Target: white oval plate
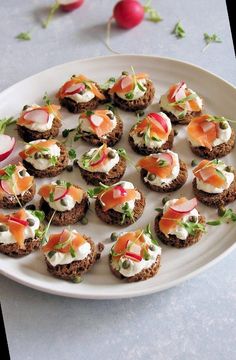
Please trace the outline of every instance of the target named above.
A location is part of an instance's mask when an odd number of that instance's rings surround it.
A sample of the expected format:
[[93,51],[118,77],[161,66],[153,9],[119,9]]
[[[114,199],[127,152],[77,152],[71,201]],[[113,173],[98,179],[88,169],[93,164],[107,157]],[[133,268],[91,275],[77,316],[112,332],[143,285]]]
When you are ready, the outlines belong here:
[[[169,288],[197,274],[220,259],[232,250],[234,246],[234,224],[224,225],[214,228],[208,227],[208,232],[198,244],[186,249],[178,249],[162,246],[163,251],[160,271],[157,276],[147,281],[129,284],[118,280],[110,273],[107,255],[112,244],[109,240],[110,234],[114,231],[122,231],[121,228],[104,224],[94,215],[94,204],[91,200],[91,210],[88,214],[89,223],[85,226],[78,225],[79,231],[91,236],[96,242],[104,241],[105,249],[102,258],[84,278],[82,284],[74,284],[54,278],[47,272],[43,257],[40,251],[20,259],[13,259],[0,254],[0,270],[2,274],[24,285],[50,293],[69,297],[95,299],[110,299],[131,297],[149,294]],[[73,74],[82,73],[101,83],[111,76],[118,76],[122,70],[128,70],[132,64],[136,72],[143,71],[149,73],[156,87],[156,99],[148,110],[155,111],[159,110],[158,103],[160,95],[167,90],[170,84],[184,79],[190,87],[197,91],[204,100],[206,111],[230,118],[235,118],[236,110],[235,100],[236,96],[236,89],[231,85],[213,74],[193,65],[172,59],[148,56],[122,55],[83,60],[79,60],[54,67],[22,81],[9,88],[0,94],[0,118],[7,116],[17,116],[24,104],[40,103],[46,90],[49,96],[53,97],[61,85]],[[145,226],[150,222],[152,226],[156,213],[154,209],[161,206],[161,200],[163,195],[147,190],[140,180],[139,175],[133,166],[129,164],[124,179],[133,181],[145,194],[147,203],[143,216],[134,224],[128,228],[130,230]],[[195,156],[191,153],[186,138],[185,127],[178,127],[179,134],[175,138],[174,149],[189,166],[189,178],[187,183],[182,189],[171,195],[172,198],[182,196],[193,197],[191,188],[192,174],[190,163]],[[132,161],[136,162],[139,156],[132,151],[127,141],[127,133],[135,121],[135,115],[120,111],[126,127],[122,141],[115,147],[125,147]],[[63,110],[63,127],[71,128],[76,126],[78,116]],[[72,174],[65,172],[60,177],[81,184],[84,188],[88,188],[76,168]],[[217,215],[215,210],[199,205],[200,211],[209,218],[213,218]],[[24,146],[19,140],[14,154],[1,165],[6,165],[11,161],[17,161],[17,152]],[[79,155],[89,149],[88,145],[82,141],[75,144]],[[225,158],[226,163],[236,166],[235,151]],[[38,181],[38,187],[49,180],[45,179]],[[53,227],[51,231],[60,230]],[[13,128],[12,133],[17,134]],[[38,195],[34,201],[38,201]]]

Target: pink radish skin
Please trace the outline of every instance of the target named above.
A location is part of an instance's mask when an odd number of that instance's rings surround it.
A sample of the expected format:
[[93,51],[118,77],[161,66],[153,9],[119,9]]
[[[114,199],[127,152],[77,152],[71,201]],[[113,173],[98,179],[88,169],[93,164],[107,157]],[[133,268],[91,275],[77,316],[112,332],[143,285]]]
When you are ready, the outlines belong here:
[[188,213],[192,211],[197,205],[197,200],[198,199],[194,198],[190,200],[188,200],[182,204],[175,204],[170,207],[172,210],[178,213]]
[[65,12],[70,12],[77,9],[78,8],[83,4],[84,0],[60,0],[59,3],[60,5],[60,9]]
[[119,26],[126,29],[130,29],[136,26],[140,23],[141,23],[144,18],[144,8],[140,2],[135,0],[120,0],[115,6],[113,12],[113,17],[116,21]]
[[60,240],[58,241],[62,242],[67,241],[69,239],[70,233],[67,229],[64,229],[61,234],[60,236]]
[[182,82],[178,83],[178,86],[174,92],[171,98],[171,99],[175,99],[177,102],[178,100],[176,98],[176,94],[180,91],[179,90],[183,88],[185,91],[186,87],[186,83],[184,81],[180,81]]
[[25,112],[24,116],[23,117],[25,120],[35,122],[33,123],[45,124],[47,123],[49,119],[49,115],[47,111],[42,109],[35,109]]
[[106,159],[107,156],[104,152],[102,156],[98,161],[97,161],[93,163],[90,163],[91,166],[95,166],[100,164],[101,163]]
[[150,113],[149,112],[148,117],[150,117],[156,120],[161,126],[166,133],[168,132],[168,127],[166,121],[160,114],[156,113]]
[[118,198],[122,196],[124,196],[128,193],[127,192],[122,186],[118,185],[113,189],[113,197],[114,199]]
[[68,191],[68,189],[66,189],[63,187],[56,187],[54,194],[54,201],[57,201],[63,198],[67,195]]
[[64,93],[67,95],[72,95],[80,92],[85,90],[85,85],[82,83],[78,83],[80,84],[75,84],[68,88],[66,92]]
[[158,159],[158,160],[162,160],[167,161],[168,165],[172,166],[173,162],[173,160],[172,156],[168,153],[161,153],[157,155]]
[[6,159],[12,152],[14,148],[16,141],[16,139],[5,134],[0,134],[0,162]]
[[2,189],[6,194],[11,195],[15,193],[13,192],[11,187],[9,187],[9,182],[6,180],[1,180],[1,183],[0,184]]
[[15,222],[19,224],[24,226],[28,226],[28,224],[29,226],[28,221],[17,218],[12,216],[13,217],[10,217],[9,221]]
[[140,262],[142,259],[143,258],[139,255],[131,252],[126,252],[125,256],[128,257],[133,260],[136,261]]

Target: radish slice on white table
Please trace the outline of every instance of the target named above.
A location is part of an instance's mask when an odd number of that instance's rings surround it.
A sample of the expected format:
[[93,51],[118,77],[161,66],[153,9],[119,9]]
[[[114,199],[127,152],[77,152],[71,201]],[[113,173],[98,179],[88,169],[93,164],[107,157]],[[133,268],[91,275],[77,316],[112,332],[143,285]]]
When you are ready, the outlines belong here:
[[176,212],[181,213],[188,213],[192,211],[197,205],[197,199],[195,198],[192,199],[187,201],[181,204],[173,204],[173,205],[169,207]]
[[49,119],[49,115],[47,111],[43,109],[34,109],[25,113],[23,117],[24,117],[25,120],[34,122],[35,123],[42,124],[46,124],[47,123]]
[[62,186],[58,186],[55,188],[54,195],[54,201],[57,201],[61,199],[66,196],[67,192],[68,194],[68,189]]
[[78,83],[76,84],[71,85],[67,90],[66,89],[65,95],[72,95],[78,93],[79,93],[85,90],[85,85],[82,83]]
[[66,12],[69,12],[74,10],[78,8],[83,4],[84,0],[60,0],[58,1],[61,9],[62,10]]
[[168,128],[166,120],[159,114],[157,113],[149,113],[148,116],[149,117],[156,120],[161,126],[161,127],[166,133],[168,132]]
[[6,159],[12,152],[14,148],[16,141],[16,139],[5,134],[0,134],[0,162]]

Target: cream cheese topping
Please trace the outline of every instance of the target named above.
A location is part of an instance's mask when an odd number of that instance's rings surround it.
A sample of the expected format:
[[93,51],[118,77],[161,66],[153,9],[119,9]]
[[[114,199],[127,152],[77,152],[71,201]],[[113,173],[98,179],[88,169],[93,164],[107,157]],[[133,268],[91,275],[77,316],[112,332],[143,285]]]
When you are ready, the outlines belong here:
[[226,179],[224,184],[220,187],[219,188],[212,185],[203,181],[203,180],[196,178],[197,188],[198,189],[203,191],[207,193],[218,194],[216,193],[221,193],[225,190],[229,188],[231,184],[234,180],[234,173],[232,172],[228,172],[224,170],[226,166],[223,162],[221,162],[215,167],[220,171],[221,171],[225,178]]
[[[78,127],[79,127],[81,132],[84,133],[94,133],[94,131],[89,120],[85,117],[84,118],[82,113],[79,117]],[[110,114],[114,116],[112,120],[111,118],[111,122],[112,126],[110,131],[109,132],[109,133],[113,131],[117,124],[117,119],[114,113],[110,110],[109,111],[108,109],[107,114]],[[106,138],[106,135],[105,135],[101,137],[104,138]]]
[[90,101],[94,98],[95,98],[95,97],[94,93],[90,90],[86,89],[84,93],[83,94],[75,93],[77,94],[67,95],[66,94],[66,98],[69,98],[73,100],[77,103],[86,103]]
[[[135,275],[141,272],[142,270],[150,268],[156,261],[158,255],[161,255],[161,247],[153,243],[151,239],[147,234],[143,234],[144,239],[146,244],[151,245],[153,246],[153,250],[148,250],[150,257],[148,260],[143,259],[139,262],[130,260],[129,258],[130,264],[129,268],[126,269],[122,267],[123,262],[128,259],[124,256],[121,257],[118,264],[119,266],[118,270],[122,275],[126,277],[130,277]],[[113,263],[113,266],[116,267],[117,263]]]
[[[75,257],[72,257],[71,253],[70,252],[66,253],[61,253],[63,252],[56,251],[55,254],[51,257],[48,256],[49,252],[45,253],[48,262],[53,266],[68,264],[72,263],[74,261],[79,261],[84,259],[90,254],[91,250],[91,246],[89,242],[85,242],[87,243],[82,244],[79,248],[75,250]],[[73,230],[71,235],[75,237],[76,233],[77,234],[76,230]],[[72,238],[73,241],[73,237]]]
[[[136,198],[135,200],[131,200],[127,202],[128,205],[131,211],[134,209],[135,205],[135,201],[140,199],[141,197],[140,193],[137,190],[136,192]],[[115,185],[120,185],[125,189],[134,189],[134,185],[130,182],[124,181],[122,181]],[[123,204],[118,205],[115,207],[114,208],[115,211],[122,213],[124,213],[124,210],[121,208],[124,206],[124,202]]]
[[[108,160],[104,161],[103,161],[99,164],[95,166],[84,167],[83,162],[83,156],[79,159],[78,163],[80,167],[90,172],[100,172],[107,173],[115,166],[119,163],[120,159],[120,158],[117,151],[114,149],[108,147],[106,151],[106,153],[111,152],[114,154],[114,158],[108,158]],[[98,149],[96,148],[92,148],[85,154],[83,155],[87,155],[92,157]]]
[[[51,157],[48,159],[42,157],[37,159],[34,156],[34,154],[32,157],[30,156],[25,159],[26,161],[32,165],[35,169],[40,170],[44,170],[52,166],[51,160],[49,159],[55,156],[55,157],[59,158],[60,156],[60,147],[56,144],[54,144],[49,147],[47,147],[48,151],[46,152],[41,152],[48,155]],[[38,140],[32,141],[24,147],[26,151],[30,146],[32,144],[38,144],[36,143],[47,141],[44,139],[40,139],[42,140]]]
[[[43,132],[47,131],[51,129],[53,124],[53,119],[54,121],[55,117],[53,113],[49,113],[48,121],[45,123],[40,123],[34,122],[22,125],[20,126],[23,126],[33,131],[42,132]],[[23,114],[31,110],[33,110],[39,108],[40,108],[40,106],[36,104],[33,104],[33,105],[27,108],[26,111],[23,112]]]
[[[35,231],[39,229],[40,225],[40,220],[29,211],[26,210],[27,218],[27,219],[31,219],[34,220],[34,225],[30,226],[25,226],[24,233],[24,238],[27,239],[32,238],[34,241],[35,237]],[[8,229],[7,231],[1,232],[0,233],[0,243],[2,243],[5,245],[17,243],[14,237]],[[1,222],[0,225],[3,225]]]
[[[145,93],[147,89],[146,84],[147,86],[147,82],[146,79],[140,79],[136,81],[141,85],[141,87],[145,90],[143,91],[139,88],[137,84],[136,85],[133,91],[132,90],[133,95],[132,99],[128,99],[125,95],[127,94],[118,92],[115,94],[122,99],[126,100],[127,101],[131,101],[136,100],[142,97]],[[126,76],[121,76],[124,77]]]
[[[169,235],[175,235],[178,239],[185,240],[186,240],[189,235],[188,231],[182,226],[181,225],[177,225],[176,227],[170,230]],[[196,217],[197,220],[199,218],[199,214],[197,210],[197,209],[194,208],[194,209],[184,216],[183,217],[181,220],[182,222],[186,222],[188,221],[190,217]],[[171,200],[166,202],[163,208],[163,213],[165,213],[169,208],[170,207],[175,204],[178,199],[173,199]],[[197,221],[198,223],[198,220]]]

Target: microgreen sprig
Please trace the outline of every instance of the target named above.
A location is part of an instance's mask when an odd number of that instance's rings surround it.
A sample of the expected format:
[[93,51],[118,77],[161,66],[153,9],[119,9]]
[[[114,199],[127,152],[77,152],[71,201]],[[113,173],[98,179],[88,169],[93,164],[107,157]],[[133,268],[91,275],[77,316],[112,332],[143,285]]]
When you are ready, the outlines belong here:
[[155,23],[159,22],[163,20],[160,15],[155,9],[151,7],[151,1],[153,0],[146,0],[144,7],[144,12],[150,16],[147,19],[147,20]]
[[8,118],[4,118],[0,119],[0,134],[4,134],[6,127],[7,127],[12,124],[16,123],[16,119],[14,117],[10,117]]
[[125,224],[124,223],[126,219],[126,218],[131,219],[133,219],[133,211],[129,206],[128,202],[127,202],[122,206],[122,210],[123,212],[122,217],[121,224]]
[[109,189],[109,186],[106,185],[102,183],[100,183],[100,186],[98,186],[92,189],[88,189],[87,192],[88,196],[91,198],[93,198],[100,194],[103,191]]
[[57,10],[59,9],[60,5],[58,1],[56,0],[54,4],[50,7],[50,10],[48,15],[46,19],[43,21],[42,26],[43,28],[47,28],[53,17]]
[[236,222],[236,213],[231,209],[224,209],[222,213],[217,219],[208,221],[207,222],[208,225],[215,226],[223,224],[223,223]]
[[26,41],[28,41],[32,39],[31,32],[29,31],[25,32],[20,32],[17,36],[16,34],[16,39]]
[[185,31],[180,21],[178,21],[175,26],[172,32],[172,34],[173,34],[178,38],[180,39],[181,38],[185,37]]
[[222,43],[222,41],[219,37],[219,36],[214,33],[211,35],[207,34],[209,33],[204,33],[203,36],[204,36],[204,40],[206,44],[206,45],[203,49],[202,51],[204,52],[211,43]]

